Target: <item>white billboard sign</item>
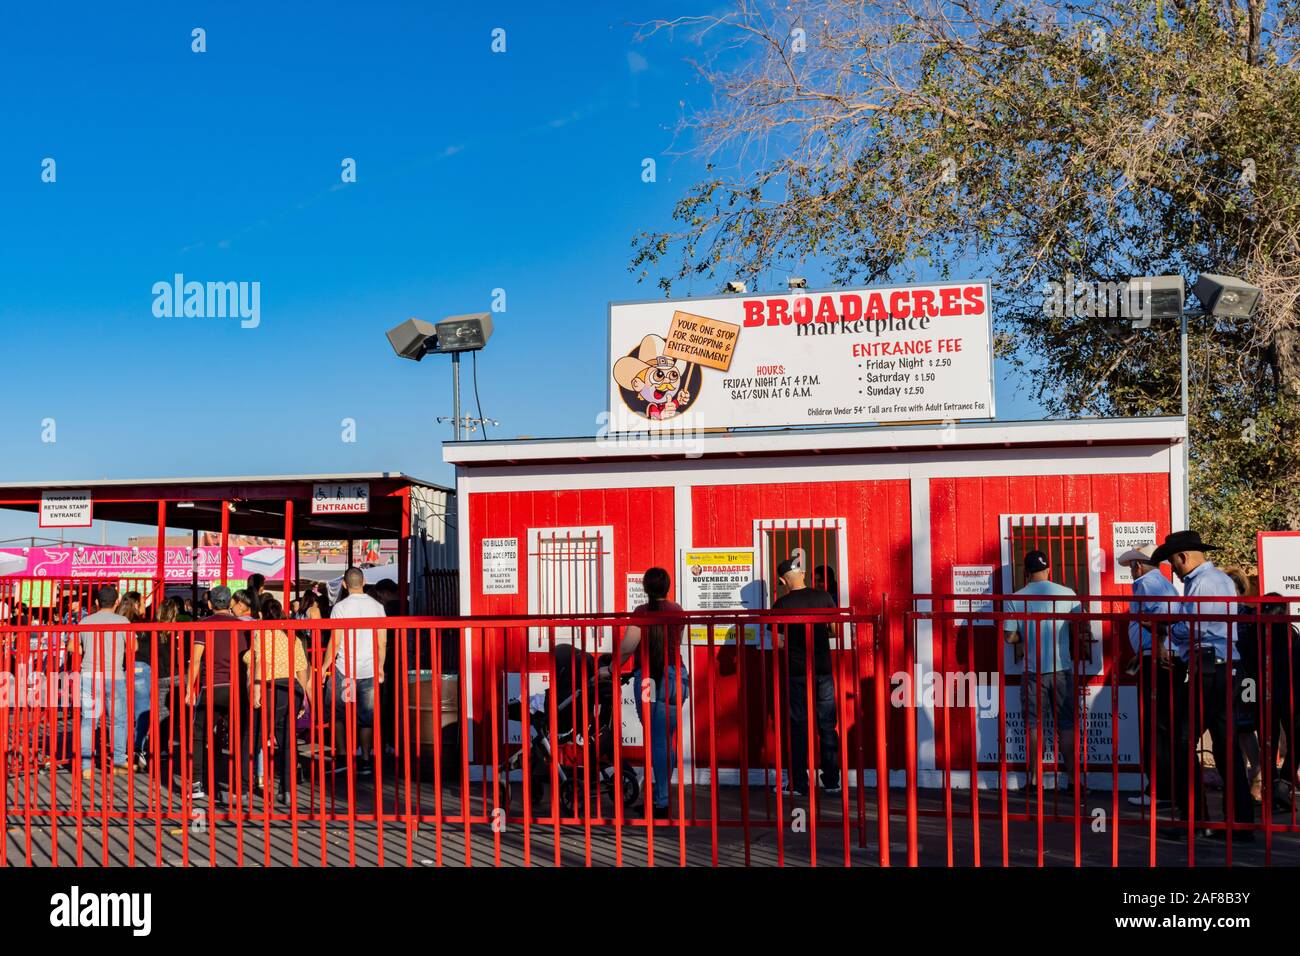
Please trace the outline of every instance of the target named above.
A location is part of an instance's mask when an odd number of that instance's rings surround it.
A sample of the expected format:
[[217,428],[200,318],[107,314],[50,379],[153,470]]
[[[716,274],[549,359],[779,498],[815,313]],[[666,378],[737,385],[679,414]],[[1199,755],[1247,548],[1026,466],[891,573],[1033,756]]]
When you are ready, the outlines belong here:
[[990,284],[986,280],[772,295],[739,295],[611,305],[607,379],[610,403],[609,430],[614,432],[994,418]]

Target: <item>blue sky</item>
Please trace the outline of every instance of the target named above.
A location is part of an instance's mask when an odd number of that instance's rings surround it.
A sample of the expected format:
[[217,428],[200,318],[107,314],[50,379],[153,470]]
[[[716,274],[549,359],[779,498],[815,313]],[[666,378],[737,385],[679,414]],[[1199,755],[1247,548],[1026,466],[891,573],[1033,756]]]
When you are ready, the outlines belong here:
[[[657,296],[626,269],[635,232],[668,224],[672,204],[701,172],[697,160],[676,157],[672,129],[682,107],[708,100],[686,59],[698,51],[682,36],[636,42],[637,22],[703,10],[679,0],[574,4],[539,2],[456,4],[369,2],[11,5],[0,19],[0,82],[2,89],[0,324],[11,370],[3,420],[4,480],[397,470],[450,482],[437,446],[450,430],[435,419],[451,412],[448,361],[401,362],[392,355],[383,331],[412,315],[428,319],[489,308],[493,288],[506,289],[507,307],[478,366],[484,414],[503,422],[492,437],[592,434],[605,401],[603,358],[607,302]],[[151,287],[179,272],[188,279],[261,283],[261,325],[243,330],[236,319],[154,317]],[[999,386],[1000,417],[1037,417],[1038,410],[1007,381]],[[0,537],[28,533],[29,520],[0,517]],[[339,182],[343,158],[356,159],[357,183]],[[640,180],[645,156],[659,164],[656,183]],[[506,53],[491,52],[491,30],[506,30]],[[340,441],[343,418],[357,421],[356,442]],[[206,53],[191,52],[193,28],[206,30]],[[57,182],[40,181],[45,157],[56,160]],[[46,418],[56,422],[57,442],[41,441]]]

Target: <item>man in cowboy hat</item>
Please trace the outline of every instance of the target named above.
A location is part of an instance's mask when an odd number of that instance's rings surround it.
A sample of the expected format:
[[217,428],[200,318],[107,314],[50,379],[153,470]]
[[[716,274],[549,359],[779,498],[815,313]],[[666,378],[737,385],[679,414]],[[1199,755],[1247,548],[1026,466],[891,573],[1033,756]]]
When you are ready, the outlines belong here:
[[689,392],[684,390],[686,363],[663,355],[666,345],[665,339],[655,335],[645,335],[635,355],[623,356],[614,363],[613,376],[621,388],[635,393],[645,404],[644,410],[639,409],[648,419],[657,420],[672,418],[689,400]]
[[[1162,659],[1171,667],[1175,701],[1174,775],[1172,780],[1174,800],[1182,819],[1204,819],[1205,801],[1203,781],[1198,767],[1194,775],[1195,807],[1188,808],[1189,760],[1193,745],[1208,728],[1211,735],[1215,765],[1232,795],[1235,822],[1253,824],[1254,808],[1244,758],[1226,700],[1230,687],[1235,707],[1247,706],[1243,701],[1239,651],[1232,637],[1235,628],[1227,619],[1209,620],[1209,616],[1231,616],[1237,614],[1237,587],[1229,576],[1217,568],[1205,555],[1215,547],[1202,541],[1198,532],[1188,530],[1171,533],[1151,555],[1152,563],[1168,562],[1183,583],[1185,600],[1179,609],[1182,619],[1172,624],[1160,650]],[[1253,830],[1233,831],[1233,841],[1254,842]],[[1185,829],[1178,827],[1164,833],[1173,838],[1185,838]],[[1204,830],[1200,835],[1224,838],[1225,830]],[[1222,601],[1196,600],[1216,596]],[[1199,689],[1199,706],[1192,695]]]
[[1141,806],[1168,801],[1171,788],[1170,741],[1173,734],[1168,712],[1170,669],[1158,665],[1159,655],[1154,653],[1166,631],[1166,624],[1151,620],[1152,615],[1175,614],[1180,608],[1180,594],[1152,559],[1157,546],[1153,543],[1125,552],[1117,557],[1116,564],[1129,569],[1134,599],[1130,604],[1129,640],[1135,656],[1128,672],[1138,674],[1140,698],[1139,738],[1143,764],[1147,777],[1147,786],[1143,794],[1129,798],[1130,805]]

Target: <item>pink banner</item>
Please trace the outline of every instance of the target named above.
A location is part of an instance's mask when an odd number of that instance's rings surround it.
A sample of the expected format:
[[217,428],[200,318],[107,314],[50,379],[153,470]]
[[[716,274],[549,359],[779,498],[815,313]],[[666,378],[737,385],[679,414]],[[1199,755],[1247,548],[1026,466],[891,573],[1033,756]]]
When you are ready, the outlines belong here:
[[[76,578],[152,577],[157,571],[157,549],[103,546],[67,546],[59,547],[0,548],[0,576]],[[283,547],[245,546],[229,548],[227,580],[241,583],[254,573],[262,573],[268,581],[284,579],[285,551]],[[207,584],[219,578],[220,548],[213,546],[194,549],[187,547],[165,548],[165,577],[168,582],[190,582],[196,566],[200,583]]]

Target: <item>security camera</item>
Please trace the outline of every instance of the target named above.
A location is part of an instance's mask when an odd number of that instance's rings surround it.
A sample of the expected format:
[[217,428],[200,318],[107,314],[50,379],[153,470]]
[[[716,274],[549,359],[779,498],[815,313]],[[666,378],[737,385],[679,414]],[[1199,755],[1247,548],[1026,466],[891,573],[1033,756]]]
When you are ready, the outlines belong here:
[[743,294],[747,292],[747,288],[745,282],[733,280],[726,282],[725,291],[729,293],[739,294]]
[[806,278],[792,278],[787,279],[787,285],[790,290],[802,289],[806,289],[808,284]]

